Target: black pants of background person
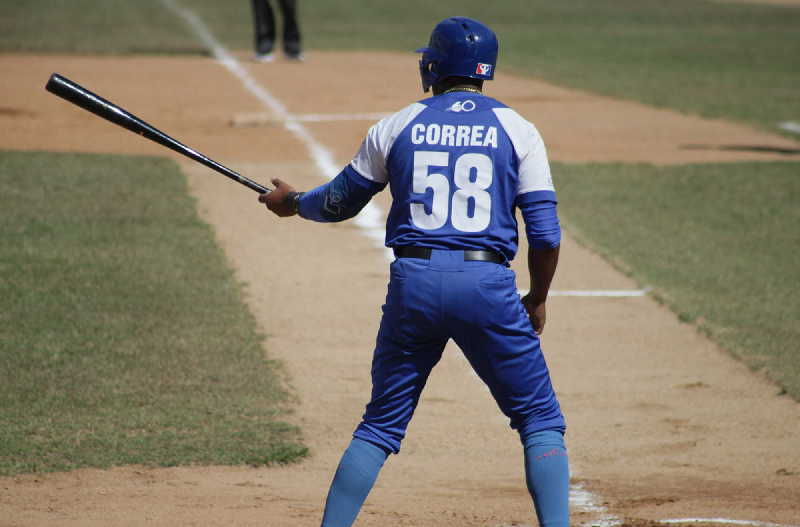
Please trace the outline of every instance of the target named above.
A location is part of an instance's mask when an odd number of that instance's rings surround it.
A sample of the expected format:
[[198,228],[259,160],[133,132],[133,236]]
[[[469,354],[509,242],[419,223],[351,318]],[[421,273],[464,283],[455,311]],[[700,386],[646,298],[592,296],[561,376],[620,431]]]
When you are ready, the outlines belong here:
[[[274,14],[269,0],[251,0],[254,22],[256,58],[263,60],[268,60],[272,53],[276,42],[276,30]],[[297,17],[297,0],[278,0],[283,19],[283,49],[288,58],[301,59],[301,40]]]

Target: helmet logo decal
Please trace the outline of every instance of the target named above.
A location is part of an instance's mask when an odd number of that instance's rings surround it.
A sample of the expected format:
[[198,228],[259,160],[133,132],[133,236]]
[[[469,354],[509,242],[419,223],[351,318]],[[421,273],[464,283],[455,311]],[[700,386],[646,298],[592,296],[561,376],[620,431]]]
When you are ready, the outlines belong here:
[[475,73],[479,75],[490,75],[492,70],[492,64],[478,63],[477,66]]

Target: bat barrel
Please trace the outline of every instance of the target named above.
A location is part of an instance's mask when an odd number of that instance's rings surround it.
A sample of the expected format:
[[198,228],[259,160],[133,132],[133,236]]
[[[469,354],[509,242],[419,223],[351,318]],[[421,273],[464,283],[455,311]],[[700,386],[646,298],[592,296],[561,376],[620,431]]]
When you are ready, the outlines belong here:
[[144,121],[113,103],[88,90],[76,83],[54,72],[46,84],[46,90],[102,118],[147,138],[200,163],[260,193],[266,193],[270,190],[207,157],[148,124]]
[[80,107],[129,130],[138,133],[148,125],[119,107],[64,77],[54,72],[48,81],[46,89],[50,92]]

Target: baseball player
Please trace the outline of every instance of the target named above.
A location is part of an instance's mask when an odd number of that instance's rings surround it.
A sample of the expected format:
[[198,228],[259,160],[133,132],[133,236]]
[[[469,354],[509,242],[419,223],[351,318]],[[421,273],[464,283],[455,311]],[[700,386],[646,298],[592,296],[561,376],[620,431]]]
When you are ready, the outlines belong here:
[[[276,39],[275,21],[273,11],[269,0],[251,0],[253,14],[255,35],[256,60],[262,62],[270,62],[274,59],[273,50]],[[288,59],[302,60],[300,31],[297,19],[297,9],[296,0],[277,0],[283,16],[283,50]]]
[[[389,454],[397,454],[429,374],[439,360],[448,339],[455,340],[523,441],[526,480],[540,525],[548,527],[568,527],[569,468],[564,440],[565,423],[538,340],[545,324],[545,303],[558,260],[560,233],[555,194],[544,144],[536,128],[512,109],[482,93],[483,81],[493,79],[498,47],[496,36],[488,26],[470,18],[454,17],[440,22],[432,32],[428,46],[419,50],[422,88],[434,96],[412,104],[372,126],[353,160],[330,182],[303,194],[279,179],[274,179],[275,190],[258,198],[275,214],[325,222],[341,221],[355,216],[375,194],[389,185],[393,199],[386,226],[386,245],[394,250],[388,290],[372,362],[372,396],[334,475],[321,524],[326,527],[351,526]],[[531,276],[531,293],[520,299],[509,262],[517,251],[518,231],[515,209],[520,208],[529,242],[528,264]]]

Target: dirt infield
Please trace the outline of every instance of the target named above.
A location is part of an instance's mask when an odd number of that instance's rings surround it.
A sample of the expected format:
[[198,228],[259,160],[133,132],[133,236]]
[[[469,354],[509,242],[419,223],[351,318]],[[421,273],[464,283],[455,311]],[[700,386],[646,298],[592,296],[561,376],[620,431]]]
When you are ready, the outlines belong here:
[[[0,526],[265,525],[280,527],[318,524],[329,480],[369,395],[369,364],[387,277],[386,255],[352,223],[322,226],[299,220],[277,222],[257,205],[255,194],[196,164],[181,160],[202,216],[211,223],[239,278],[249,284],[247,300],[268,340],[268,354],[285,362],[299,403],[295,418],[313,455],[300,465],[274,468],[189,467],[169,469],[122,468],[0,479]],[[551,299],[544,347],[569,425],[568,441],[573,469],[575,524],[619,520],[642,526],[664,519],[715,518],[800,525],[800,405],[777,394],[777,388],[746,369],[648,297],[582,298],[557,296]],[[0,55],[0,120],[2,149],[170,154],[166,150],[100,120],[44,92],[43,85],[54,70],[89,87],[197,149],[261,182],[279,175],[306,189],[323,181],[306,148],[278,122],[257,127],[232,127],[234,116],[263,114],[266,108],[218,63],[208,58],[110,58]],[[521,445],[458,350],[450,347],[432,375],[400,455],[389,459],[358,521],[359,526],[499,526],[535,524],[521,466]],[[509,103],[539,126],[553,160],[670,163],[798,158],[777,152],[800,149],[800,143],[743,126],[673,113],[505,75],[489,86],[488,93]],[[420,95],[414,55],[313,53],[306,63],[254,64],[238,56],[249,73],[293,114],[351,114],[395,111]],[[634,289],[638,287],[574,241],[566,234],[554,290]],[[343,165],[354,153],[370,121],[346,120],[301,123]],[[336,74],[342,64],[359,64],[372,75],[360,79]],[[527,275],[516,261],[520,288],[527,288]],[[376,201],[386,211],[386,195]]]

